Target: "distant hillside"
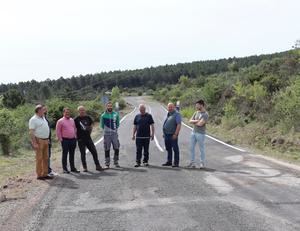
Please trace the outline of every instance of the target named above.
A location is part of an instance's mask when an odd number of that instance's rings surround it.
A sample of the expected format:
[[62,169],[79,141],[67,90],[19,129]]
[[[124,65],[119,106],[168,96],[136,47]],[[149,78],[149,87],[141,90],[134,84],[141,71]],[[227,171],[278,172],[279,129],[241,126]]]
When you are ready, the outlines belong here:
[[15,84],[0,84],[0,95],[11,89],[16,89],[22,94],[27,102],[41,101],[53,97],[51,96],[75,99],[79,97],[82,99],[92,99],[98,94],[117,85],[121,88],[134,88],[141,87],[154,90],[159,87],[166,84],[172,84],[177,83],[180,76],[184,75],[192,78],[225,72],[231,67],[237,69],[243,68],[258,64],[263,60],[270,60],[288,55],[289,51],[266,55],[252,56],[240,58],[232,58],[215,60],[199,61],[188,63],[182,63],[171,65],[167,65],[134,70],[118,71],[105,72],[93,74],[74,76],[70,78],[66,78],[62,77],[56,80],[49,80],[38,82],[34,80]]

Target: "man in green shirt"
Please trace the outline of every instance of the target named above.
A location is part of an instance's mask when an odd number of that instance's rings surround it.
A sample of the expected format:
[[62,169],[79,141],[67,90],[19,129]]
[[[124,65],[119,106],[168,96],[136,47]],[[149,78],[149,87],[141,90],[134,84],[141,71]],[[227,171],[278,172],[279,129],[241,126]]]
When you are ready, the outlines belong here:
[[111,145],[113,145],[114,153],[114,164],[116,167],[120,167],[119,162],[118,164],[119,158],[119,151],[120,145],[118,137],[118,130],[120,123],[119,113],[113,111],[113,106],[111,102],[106,103],[106,111],[101,115],[100,120],[100,125],[101,127],[104,131],[104,140],[105,160],[105,165],[107,169],[109,168],[110,164],[110,149]]

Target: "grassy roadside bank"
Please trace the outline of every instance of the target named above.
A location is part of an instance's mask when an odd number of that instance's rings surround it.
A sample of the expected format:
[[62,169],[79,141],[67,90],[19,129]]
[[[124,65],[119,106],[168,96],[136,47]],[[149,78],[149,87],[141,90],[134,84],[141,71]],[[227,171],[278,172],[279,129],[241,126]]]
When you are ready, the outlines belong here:
[[[300,165],[300,138],[299,134],[291,132],[283,136],[274,129],[261,129],[263,126],[257,123],[256,124],[252,124],[243,128],[239,127],[229,130],[228,130],[221,126],[212,125],[208,125],[208,129],[209,133],[214,135],[225,142],[230,144],[237,145],[245,147],[248,151],[272,157],[295,164]],[[294,145],[297,143],[298,141],[298,145]]]
[[[252,123],[246,126],[242,127],[236,127],[232,129],[228,129],[221,124],[217,125],[209,121],[207,125],[207,133],[212,136],[227,143],[232,145],[236,145],[242,147],[251,153],[259,154],[271,157],[287,162],[295,164],[300,165],[300,134],[296,132],[292,131],[284,135],[283,135],[275,128],[268,129],[264,124],[256,123],[252,122]],[[190,119],[195,110],[193,107],[187,107],[181,110],[181,114],[185,123],[191,126],[189,123],[189,119]],[[150,97],[147,99],[158,102],[158,101]],[[163,103],[162,104],[166,106],[167,106]]]
[[[243,147],[250,152],[253,152],[257,154],[261,154],[292,163],[300,165],[300,134],[296,132],[291,131],[283,136],[276,128],[268,128],[264,124],[257,122],[253,122],[249,124],[242,127],[237,126],[231,129],[227,128],[221,124],[219,125],[209,122],[207,125],[207,133],[229,144],[233,145],[237,145]],[[190,124],[188,122],[194,111],[195,110],[191,107],[182,110],[181,113],[183,117],[186,124]]]

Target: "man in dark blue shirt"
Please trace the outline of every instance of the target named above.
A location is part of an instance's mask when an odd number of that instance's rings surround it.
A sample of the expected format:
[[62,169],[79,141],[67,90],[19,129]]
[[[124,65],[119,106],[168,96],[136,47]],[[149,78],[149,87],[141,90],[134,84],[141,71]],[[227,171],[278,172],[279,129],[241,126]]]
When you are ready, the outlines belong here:
[[144,166],[149,166],[148,162],[149,158],[149,149],[150,139],[153,140],[154,138],[154,122],[151,114],[147,113],[145,105],[141,104],[139,108],[140,113],[139,114],[135,116],[134,122],[133,135],[132,139],[137,141],[136,142],[136,163],[135,167],[140,167],[141,164],[142,152],[144,148],[144,158],[143,160]]

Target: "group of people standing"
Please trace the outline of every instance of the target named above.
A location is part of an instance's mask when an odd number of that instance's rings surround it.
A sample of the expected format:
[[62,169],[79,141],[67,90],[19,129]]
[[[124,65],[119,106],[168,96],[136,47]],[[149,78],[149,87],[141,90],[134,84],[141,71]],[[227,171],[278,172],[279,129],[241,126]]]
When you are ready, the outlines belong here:
[[[84,172],[88,171],[86,159],[86,153],[89,151],[93,157],[94,162],[97,171],[102,171],[103,169],[99,162],[97,150],[91,137],[91,133],[93,128],[93,121],[91,117],[87,115],[84,106],[78,106],[78,115],[75,119],[71,118],[70,108],[63,108],[63,117],[58,120],[56,126],[56,135],[61,144],[62,150],[62,163],[63,173],[80,172],[75,166],[75,151],[77,143],[81,154],[82,167]],[[36,172],[38,180],[51,179],[57,174],[50,168],[51,146],[51,131],[47,117],[47,107],[43,105],[37,105],[35,109],[35,114],[29,121],[29,128],[32,146],[36,154]],[[143,162],[143,166],[149,166],[149,151],[150,141],[155,139],[155,132],[154,121],[152,115],[146,111],[146,106],[142,103],[139,107],[139,113],[134,117],[132,140],[135,140],[136,146],[136,163],[135,167],[140,167]],[[112,145],[114,152],[113,163],[116,167],[120,167],[119,162],[120,144],[118,134],[118,129],[120,125],[120,120],[119,113],[114,111],[112,103],[108,102],[106,105],[106,111],[100,116],[100,128],[103,129],[103,141],[105,156],[105,169],[110,169],[110,150]],[[181,115],[176,109],[174,103],[169,103],[167,107],[168,113],[163,125],[163,134],[167,156],[167,161],[161,165],[166,166],[179,167],[180,156],[180,152],[178,144],[178,137],[180,132],[182,121]],[[205,104],[203,100],[199,100],[196,104],[196,110],[189,122],[193,125],[193,129],[190,139],[190,164],[186,167],[196,168],[195,153],[195,147],[198,142],[200,151],[199,166],[202,169],[205,165],[205,149],[204,144],[206,128],[206,123],[208,120],[208,114],[205,109]],[[68,155],[69,157],[69,169],[68,166]]]

